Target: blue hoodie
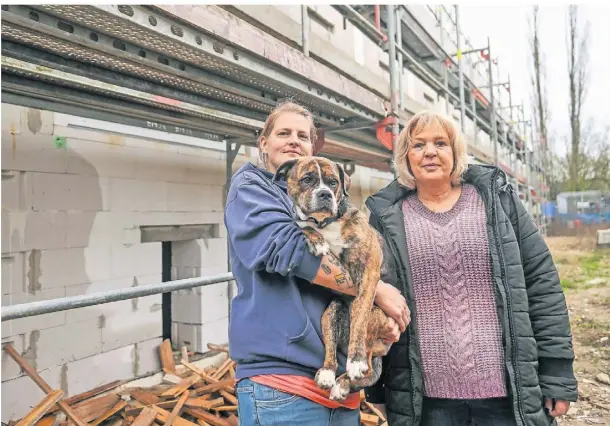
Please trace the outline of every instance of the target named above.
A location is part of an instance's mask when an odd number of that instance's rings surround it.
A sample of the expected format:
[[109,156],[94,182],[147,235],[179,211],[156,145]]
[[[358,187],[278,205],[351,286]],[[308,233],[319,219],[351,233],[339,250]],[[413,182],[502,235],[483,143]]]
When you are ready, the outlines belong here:
[[[321,338],[321,316],[333,297],[333,292],[323,287],[310,283],[316,275],[322,260],[309,252],[304,235],[293,217],[293,205],[287,194],[285,182],[273,183],[271,173],[247,163],[238,170],[232,178],[224,217],[229,239],[229,255],[238,291],[232,302],[229,330],[230,357],[237,363],[236,379],[263,374],[289,374],[313,377],[318,368],[322,367],[324,358],[324,345]],[[345,357],[338,352],[339,374],[344,371]]]

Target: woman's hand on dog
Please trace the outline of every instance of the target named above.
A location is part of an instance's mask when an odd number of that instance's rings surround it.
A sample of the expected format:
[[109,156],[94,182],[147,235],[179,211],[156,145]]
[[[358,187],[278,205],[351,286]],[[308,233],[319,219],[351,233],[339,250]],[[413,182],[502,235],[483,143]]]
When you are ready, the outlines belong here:
[[400,339],[401,332],[398,325],[392,317],[387,317],[387,321],[385,327],[381,332],[379,337],[383,340],[383,342],[387,344],[391,344],[396,342]]
[[375,299],[375,304],[384,311],[385,314],[396,322],[401,333],[405,331],[411,320],[410,317],[410,312],[405,299],[398,289],[393,286],[382,281],[379,281]]

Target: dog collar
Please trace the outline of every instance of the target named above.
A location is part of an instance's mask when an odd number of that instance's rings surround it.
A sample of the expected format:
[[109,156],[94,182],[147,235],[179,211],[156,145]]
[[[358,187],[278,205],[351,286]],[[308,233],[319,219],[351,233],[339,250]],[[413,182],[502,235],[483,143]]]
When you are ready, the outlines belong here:
[[320,229],[324,228],[330,224],[338,220],[338,217],[336,216],[332,216],[334,217],[329,217],[325,219],[321,222],[319,222],[313,218],[309,218],[308,220],[313,220],[316,224]]

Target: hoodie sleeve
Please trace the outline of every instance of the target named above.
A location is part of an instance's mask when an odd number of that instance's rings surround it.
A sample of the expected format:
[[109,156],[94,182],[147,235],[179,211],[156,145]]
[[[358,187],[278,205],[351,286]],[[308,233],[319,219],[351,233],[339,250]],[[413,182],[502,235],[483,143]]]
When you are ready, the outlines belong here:
[[228,196],[225,211],[225,223],[230,241],[239,259],[248,269],[280,274],[285,276],[291,274],[311,282],[317,274],[321,263],[321,257],[317,257],[310,253],[305,236],[288,209],[271,186],[260,177],[252,174],[243,173],[232,183]]

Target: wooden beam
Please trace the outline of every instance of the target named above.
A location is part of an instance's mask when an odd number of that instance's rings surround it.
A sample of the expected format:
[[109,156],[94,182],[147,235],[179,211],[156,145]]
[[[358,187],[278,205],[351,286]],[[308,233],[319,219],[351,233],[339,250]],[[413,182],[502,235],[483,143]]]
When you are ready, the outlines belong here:
[[[4,351],[8,354],[37,385],[47,394],[51,393],[53,390],[42,378],[16,351],[11,344],[5,344],[3,347]],[[78,426],[86,426],[86,423],[79,419],[70,407],[65,401],[59,400],[57,403],[62,411]]]

